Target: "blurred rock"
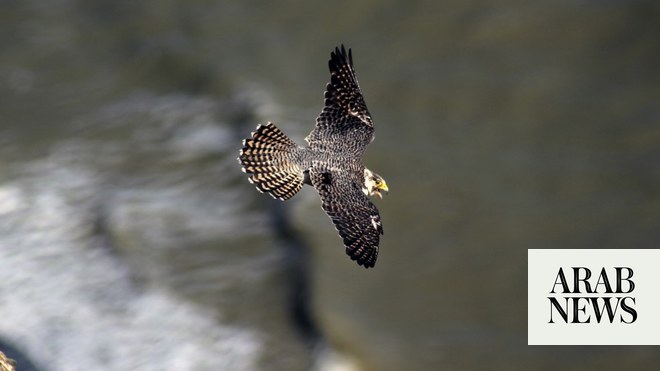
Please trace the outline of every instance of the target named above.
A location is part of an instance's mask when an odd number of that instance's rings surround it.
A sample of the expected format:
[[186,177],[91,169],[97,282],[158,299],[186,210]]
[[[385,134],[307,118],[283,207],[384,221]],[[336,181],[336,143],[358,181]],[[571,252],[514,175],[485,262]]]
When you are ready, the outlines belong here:
[[0,185],[0,259],[6,267],[21,267],[0,270],[0,290],[2,294],[0,333],[10,337],[36,357],[37,362],[50,370],[129,369],[152,370],[255,370],[268,363],[268,369],[298,369],[307,362],[303,347],[290,323],[286,303],[281,250],[269,240],[273,238],[264,215],[250,209],[253,189],[233,187],[240,172],[235,162],[236,148],[225,126],[217,120],[217,105],[208,100],[138,94],[77,119],[77,137],[54,141],[44,159],[14,164]]

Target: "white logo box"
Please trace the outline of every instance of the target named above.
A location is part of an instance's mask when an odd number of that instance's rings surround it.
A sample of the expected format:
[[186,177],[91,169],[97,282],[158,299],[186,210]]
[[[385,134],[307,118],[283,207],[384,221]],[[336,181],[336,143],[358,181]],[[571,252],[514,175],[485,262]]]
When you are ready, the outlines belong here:
[[[528,345],[660,345],[660,250],[625,249],[529,249],[528,254]],[[579,293],[575,293],[574,271],[579,275]],[[588,268],[592,276],[587,280],[592,292],[588,292],[584,280]],[[559,274],[560,267],[565,275],[565,282]],[[562,283],[566,283],[570,292],[565,292]],[[608,313],[606,305],[608,301],[612,311]],[[601,314],[600,323],[596,320],[598,316],[597,310]],[[616,282],[618,272],[621,282]],[[556,298],[554,305],[550,298]],[[616,292],[619,283],[620,292]]]

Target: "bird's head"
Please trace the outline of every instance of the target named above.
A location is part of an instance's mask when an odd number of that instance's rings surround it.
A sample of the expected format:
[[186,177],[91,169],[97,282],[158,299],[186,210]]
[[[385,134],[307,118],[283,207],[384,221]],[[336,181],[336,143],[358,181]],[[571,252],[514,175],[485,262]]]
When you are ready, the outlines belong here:
[[366,195],[370,196],[377,195],[382,200],[383,194],[387,194],[389,190],[387,185],[384,179],[379,175],[365,168],[364,173],[364,182],[363,191]]

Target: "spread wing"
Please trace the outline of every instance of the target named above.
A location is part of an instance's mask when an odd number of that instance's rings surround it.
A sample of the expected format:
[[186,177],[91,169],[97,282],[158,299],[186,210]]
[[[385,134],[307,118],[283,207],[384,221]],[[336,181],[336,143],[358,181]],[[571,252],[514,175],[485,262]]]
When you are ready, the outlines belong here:
[[306,140],[311,148],[325,149],[331,152],[361,156],[374,136],[374,128],[372,119],[368,111],[358,84],[353,67],[352,54],[351,50],[346,51],[342,44],[341,49],[337,48],[332,52],[329,62],[329,69],[331,73],[331,80],[327,85],[325,95],[325,106],[316,120],[316,125],[313,131],[307,136]]
[[380,236],[383,232],[380,216],[376,207],[362,191],[360,184],[346,173],[314,169],[310,171],[310,180],[320,195],[323,209],[331,219],[344,242],[346,254],[366,268],[374,267],[378,254],[378,248]]

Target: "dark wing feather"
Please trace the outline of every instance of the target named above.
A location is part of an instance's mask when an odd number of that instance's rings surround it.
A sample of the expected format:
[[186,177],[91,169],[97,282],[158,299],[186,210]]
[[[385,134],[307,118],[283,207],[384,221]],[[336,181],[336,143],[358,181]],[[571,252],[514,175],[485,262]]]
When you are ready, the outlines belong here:
[[341,49],[337,48],[332,52],[329,62],[329,69],[331,73],[331,80],[327,85],[325,95],[325,106],[316,120],[316,126],[306,139],[310,147],[322,149],[337,153],[361,156],[374,136],[374,128],[371,116],[366,106],[353,69],[352,54],[351,50],[346,51],[342,44]]
[[344,243],[347,254],[360,265],[366,268],[374,267],[378,254],[380,236],[383,232],[380,216],[376,207],[362,191],[360,185],[344,173],[331,172],[312,168],[310,172],[310,180],[318,192],[322,201],[322,207],[333,222]]

